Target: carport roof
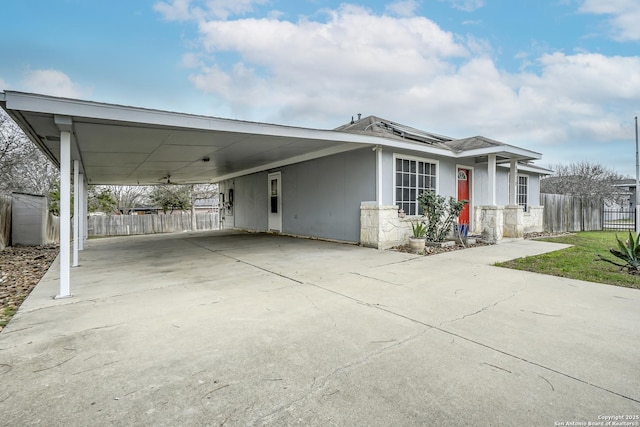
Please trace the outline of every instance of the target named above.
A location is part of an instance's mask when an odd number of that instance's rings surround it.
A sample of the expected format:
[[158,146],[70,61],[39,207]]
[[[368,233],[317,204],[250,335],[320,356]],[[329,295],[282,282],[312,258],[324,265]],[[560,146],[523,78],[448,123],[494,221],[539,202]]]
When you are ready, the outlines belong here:
[[144,185],[167,183],[194,183],[217,182],[234,177],[275,168],[294,163],[369,146],[380,146],[457,158],[480,157],[492,153],[503,159],[512,158],[522,161],[541,159],[539,153],[504,144],[484,146],[462,151],[438,144],[426,144],[407,139],[353,132],[341,129],[323,130],[226,119],[79,100],[13,91],[0,92],[0,104],[41,150],[58,166],[60,157],[60,130],[70,130],[72,135],[71,156],[73,160],[79,160],[82,170],[90,184],[113,184]]

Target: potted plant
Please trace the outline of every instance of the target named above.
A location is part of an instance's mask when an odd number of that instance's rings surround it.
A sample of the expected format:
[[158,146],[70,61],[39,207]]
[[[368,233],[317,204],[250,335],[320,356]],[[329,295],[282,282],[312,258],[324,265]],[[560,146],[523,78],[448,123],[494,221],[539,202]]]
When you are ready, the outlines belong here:
[[410,247],[413,251],[418,252],[424,251],[425,245],[425,237],[427,230],[426,224],[422,220],[411,223],[412,229],[412,237],[410,237],[409,242]]

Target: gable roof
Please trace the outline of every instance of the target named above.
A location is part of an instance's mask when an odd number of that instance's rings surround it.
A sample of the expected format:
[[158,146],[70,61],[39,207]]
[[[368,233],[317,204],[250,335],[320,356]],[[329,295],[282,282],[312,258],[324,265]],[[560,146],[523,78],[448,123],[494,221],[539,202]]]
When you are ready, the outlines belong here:
[[444,149],[450,150],[444,143],[452,140],[451,138],[433,133],[426,132],[418,129],[374,116],[369,116],[362,119],[343,125],[333,130],[337,131],[367,135],[374,135],[392,139],[413,141],[438,147]]
[[165,183],[169,179],[177,184],[217,182],[317,158],[368,147],[380,146],[393,151],[412,151],[429,156],[442,156],[457,159],[472,159],[478,163],[491,154],[496,155],[499,163],[510,160],[527,161],[541,159],[541,154],[529,150],[500,143],[468,146],[464,151],[458,151],[453,139],[373,116],[330,130],[325,130],[236,120],[72,99],[13,91],[0,92],[0,105],[22,129],[31,141],[41,149],[56,165],[60,164],[61,131],[71,132],[71,160],[78,160],[80,169],[90,184],[151,185]]
[[459,139],[425,131],[372,115],[350,122],[333,130],[337,131],[367,135],[373,135],[395,140],[415,142],[441,149],[457,154],[457,157],[465,157],[465,155],[480,157],[493,152],[504,157],[509,157],[506,153],[526,152],[539,155],[527,159],[523,158],[519,160],[530,160],[542,158],[540,154],[482,136],[475,136]]

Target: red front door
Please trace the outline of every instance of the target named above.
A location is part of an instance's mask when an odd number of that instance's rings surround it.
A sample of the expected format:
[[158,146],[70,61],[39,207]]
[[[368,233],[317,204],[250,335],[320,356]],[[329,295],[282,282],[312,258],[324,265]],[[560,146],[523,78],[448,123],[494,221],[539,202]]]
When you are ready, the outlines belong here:
[[[466,169],[458,168],[457,173],[457,180],[458,184],[457,191],[457,196],[458,200],[466,200],[470,202],[470,170]],[[470,203],[466,203],[459,217],[458,222],[460,224],[469,224],[470,222],[469,214],[470,208]]]

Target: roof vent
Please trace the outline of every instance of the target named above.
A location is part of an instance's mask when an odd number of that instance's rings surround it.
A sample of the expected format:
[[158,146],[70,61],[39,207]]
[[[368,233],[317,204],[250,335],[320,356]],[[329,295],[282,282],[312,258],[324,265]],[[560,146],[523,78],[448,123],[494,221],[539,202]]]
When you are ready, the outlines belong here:
[[362,114],[360,113],[357,114],[358,118],[358,121],[362,120],[361,119]]

